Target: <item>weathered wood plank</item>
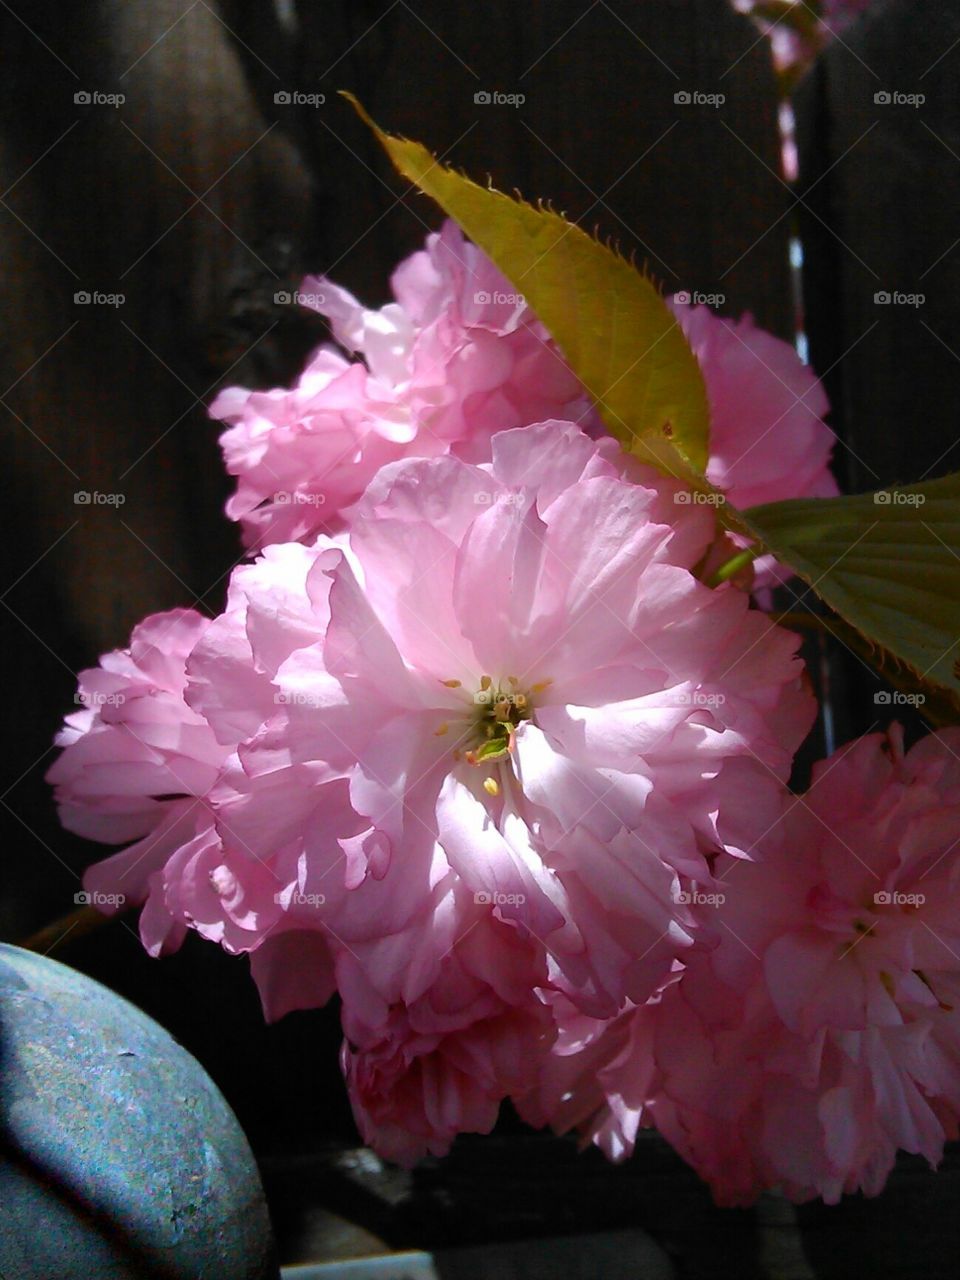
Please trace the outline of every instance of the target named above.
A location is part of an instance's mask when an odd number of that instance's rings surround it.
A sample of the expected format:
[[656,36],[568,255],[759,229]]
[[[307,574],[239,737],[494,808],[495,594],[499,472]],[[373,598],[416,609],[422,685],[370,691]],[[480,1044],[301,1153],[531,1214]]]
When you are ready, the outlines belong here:
[[[801,159],[802,232],[806,248],[807,313],[813,363],[826,377],[843,441],[842,458],[852,488],[856,491],[943,474],[960,466],[955,406],[960,395],[960,326],[956,301],[960,287],[960,105],[955,86],[960,56],[960,6],[953,0],[898,0],[881,6],[830,48],[803,89],[799,104]],[[924,95],[922,105],[875,101],[876,95]],[[922,295],[923,303],[874,301],[877,295]]]
[[[206,7],[173,2],[127,5],[113,1],[79,6],[38,6],[24,18],[30,30],[4,9],[0,16],[13,84],[4,98],[0,128],[6,194],[0,216],[4,245],[2,287],[6,323],[0,350],[0,421],[6,489],[2,629],[17,678],[8,694],[8,713],[17,728],[17,751],[7,758],[7,843],[24,851],[6,863],[2,934],[14,938],[71,905],[77,882],[44,847],[81,865],[91,854],[59,833],[38,760],[74,694],[72,672],[124,640],[142,615],[204,596],[219,608],[223,575],[237,555],[236,536],[219,512],[228,487],[218,462],[215,433],[202,408],[219,376],[251,346],[273,344],[278,308],[253,316],[243,314],[244,299],[286,277],[291,243],[302,239],[308,201],[306,174],[285,137],[260,119],[223,26]],[[125,294],[123,306],[75,305],[74,294]],[[76,92],[126,95],[121,107],[73,101]],[[124,505],[74,504],[75,492],[119,495]]]
[[[763,322],[782,331],[789,322],[785,222],[775,222],[789,202],[774,174],[778,161],[772,71],[750,23],[731,12],[726,0],[675,0],[662,4],[564,2],[529,7],[522,13],[488,0],[461,10],[437,0],[423,0],[414,7],[366,4],[348,30],[341,30],[314,6],[302,5],[306,36],[302,86],[327,92],[327,108],[307,116],[318,183],[338,174],[325,227],[326,249],[339,270],[371,296],[382,296],[385,272],[398,255],[414,247],[436,215],[421,197],[412,197],[393,210],[368,166],[394,190],[402,190],[361,123],[333,105],[336,88],[352,87],[384,127],[424,140],[435,152],[479,178],[489,174],[496,186],[545,200],[634,253],[669,290],[682,287],[726,294],[731,310],[754,309]],[[674,102],[677,92],[723,93],[727,99],[721,108]],[[497,92],[525,97],[521,105],[477,104],[475,94]],[[351,47],[361,28],[373,29]]]
[[[805,249],[804,281],[811,359],[825,381],[834,408],[832,422],[841,442],[837,452],[837,472],[848,489],[862,491],[938,476],[960,467],[956,406],[960,392],[960,326],[956,301],[960,287],[960,105],[955,88],[960,46],[960,7],[955,0],[896,0],[878,5],[830,47],[801,88],[797,107],[800,160],[800,227]],[[854,656],[842,653],[835,664],[839,740],[898,719],[919,732],[921,721],[908,707],[876,704],[881,685]],[[918,104],[895,99],[920,94],[925,100]]]

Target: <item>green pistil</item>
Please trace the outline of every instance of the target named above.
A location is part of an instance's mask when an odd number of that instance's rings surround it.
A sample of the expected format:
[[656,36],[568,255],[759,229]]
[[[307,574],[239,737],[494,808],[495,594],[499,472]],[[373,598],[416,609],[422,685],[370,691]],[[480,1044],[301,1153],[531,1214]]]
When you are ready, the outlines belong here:
[[492,679],[488,675],[481,678],[481,688],[475,696],[478,713],[476,731],[479,744],[474,748],[465,752],[465,758],[469,763],[479,765],[502,759],[513,751],[516,727],[524,720],[529,719],[531,712],[529,700],[526,695],[517,691],[518,681],[516,677],[508,677],[509,688],[493,687]]

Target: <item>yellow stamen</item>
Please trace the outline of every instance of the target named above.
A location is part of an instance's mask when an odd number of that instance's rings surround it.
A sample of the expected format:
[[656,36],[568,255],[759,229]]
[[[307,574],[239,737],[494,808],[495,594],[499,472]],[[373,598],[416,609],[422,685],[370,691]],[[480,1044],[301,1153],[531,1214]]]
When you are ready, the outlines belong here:
[[514,697],[514,704],[518,710],[522,710],[526,708],[527,704],[527,699],[525,695],[521,694],[516,694]]
[[483,675],[481,678],[480,685],[481,691],[488,691],[492,684],[492,678],[488,675]]
[[483,783],[484,790],[490,795],[494,797],[498,796],[500,793],[500,787],[497,781],[491,777],[487,777]]
[[458,679],[449,679],[441,682],[445,687],[452,688],[460,688],[462,682]]
[[515,687],[519,684],[519,680],[517,676],[510,675],[508,677],[508,681],[511,685]]
[[553,683],[553,678],[547,679],[537,683],[532,686],[532,692],[536,693],[540,693],[544,691]]
[[435,736],[442,736],[446,734],[449,730],[449,723],[442,723],[435,731]]

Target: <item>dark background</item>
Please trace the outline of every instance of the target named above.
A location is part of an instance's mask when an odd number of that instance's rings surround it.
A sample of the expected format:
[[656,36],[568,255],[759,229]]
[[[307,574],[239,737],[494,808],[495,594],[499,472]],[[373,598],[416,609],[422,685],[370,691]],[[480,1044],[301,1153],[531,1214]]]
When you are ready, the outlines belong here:
[[[795,191],[780,178],[776,87],[765,40],[723,0],[551,0],[550,4],[405,0],[154,0],[0,3],[5,92],[0,103],[0,289],[0,416],[5,528],[0,592],[7,744],[0,793],[4,840],[0,938],[14,942],[72,909],[81,870],[103,852],[60,831],[43,775],[52,758],[51,739],[75,694],[75,672],[125,641],[142,615],[182,604],[217,613],[240,542],[220,511],[229,489],[205,407],[222,384],[279,385],[325,335],[320,318],[273,301],[309,271],[329,274],[371,303],[386,301],[390,269],[440,222],[435,208],[394,176],[370,135],[335,91],[351,88],[384,127],[414,137],[474,177],[552,204],[635,254],[670,292],[682,288],[726,295],[725,314],[747,311],[786,338],[793,332],[787,237],[802,234],[810,356],[831,394],[840,483],[856,491],[956,470],[956,408],[960,386],[960,112],[955,86],[960,59],[960,6],[952,0],[882,2],[822,58],[797,95],[802,176]],[[232,1103],[266,1169],[283,1238],[295,1241],[300,1202],[329,1205],[398,1244],[424,1246],[645,1224],[674,1252],[684,1275],[759,1274],[756,1214],[716,1211],[694,1176],[654,1139],[622,1170],[506,1120],[492,1140],[463,1140],[449,1160],[409,1176],[360,1177],[342,1154],[357,1143],[337,1065],[337,1010],[296,1015],[266,1029],[245,964],[192,937],[178,956],[154,963],[140,949],[133,921],[117,921],[83,940],[64,938],[56,954],[141,1004],[199,1057]],[[958,1243],[956,1171],[932,1179],[907,1160],[880,1200],[800,1210],[807,1250],[820,1276],[851,1274],[943,1276]],[[854,657],[832,653],[832,701],[841,740],[888,719],[872,700],[878,684]],[[76,506],[75,491],[123,492],[121,508]],[[521,107],[474,104],[475,92],[495,89],[527,96]],[[920,308],[875,305],[878,290],[925,294]],[[925,94],[922,108],[876,104],[878,90]],[[675,104],[682,89],[726,95],[721,108]],[[79,290],[124,294],[120,307],[76,305]],[[318,108],[276,104],[276,92],[325,93]],[[121,106],[74,101],[82,92],[126,95]]]

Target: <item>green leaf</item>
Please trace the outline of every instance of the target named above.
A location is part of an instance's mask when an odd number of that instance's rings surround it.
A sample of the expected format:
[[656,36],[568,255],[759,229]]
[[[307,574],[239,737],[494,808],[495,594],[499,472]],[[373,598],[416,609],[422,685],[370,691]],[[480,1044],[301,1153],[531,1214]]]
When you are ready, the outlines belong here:
[[939,479],[870,494],[832,499],[797,499],[754,508],[738,514],[742,527],[797,572],[834,611],[866,639],[887,652],[873,661],[889,675],[902,662],[922,684],[943,688],[955,714],[960,711],[960,472]]
[[556,339],[567,360],[594,399],[609,430],[628,449],[673,475],[686,475],[690,466],[702,473],[708,458],[708,405],[700,368],[677,322],[653,284],[621,256],[551,210],[534,207],[495,190],[482,187],[439,163],[421,144],[387,134],[372,121],[353,95],[345,95],[376,135],[398,171],[436,201],[508,277]]

